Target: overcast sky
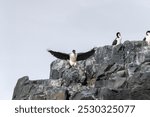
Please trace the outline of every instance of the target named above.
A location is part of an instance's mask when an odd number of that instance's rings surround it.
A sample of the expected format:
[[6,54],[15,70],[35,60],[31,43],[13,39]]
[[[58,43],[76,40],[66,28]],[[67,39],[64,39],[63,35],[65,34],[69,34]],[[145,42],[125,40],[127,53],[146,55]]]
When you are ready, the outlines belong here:
[[150,30],[150,0],[83,0],[0,0],[0,99],[11,99],[14,88],[18,79],[24,76],[29,76],[30,80],[43,79],[49,79],[49,69],[50,63],[56,59],[45,50],[50,49],[57,51],[70,52],[73,48],[80,52],[87,51],[95,46],[100,47],[98,46],[110,45],[114,39],[116,31],[120,31],[122,34],[123,41],[128,40],[142,40],[145,35],[145,31]]

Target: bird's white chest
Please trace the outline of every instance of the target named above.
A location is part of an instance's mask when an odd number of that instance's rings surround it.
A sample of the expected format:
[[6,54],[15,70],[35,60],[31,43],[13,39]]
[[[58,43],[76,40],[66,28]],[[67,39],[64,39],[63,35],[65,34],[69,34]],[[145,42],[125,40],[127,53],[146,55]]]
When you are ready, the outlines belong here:
[[117,44],[116,45],[122,44],[121,43],[122,38],[120,37],[121,38],[117,38]]
[[70,60],[74,62],[76,61],[77,55],[72,53],[71,55],[70,53]]
[[69,61],[71,66],[74,65],[76,65],[77,54],[75,54],[71,53],[70,56],[70,60]]
[[146,40],[149,46],[150,44],[150,35],[148,35],[147,37],[146,35]]

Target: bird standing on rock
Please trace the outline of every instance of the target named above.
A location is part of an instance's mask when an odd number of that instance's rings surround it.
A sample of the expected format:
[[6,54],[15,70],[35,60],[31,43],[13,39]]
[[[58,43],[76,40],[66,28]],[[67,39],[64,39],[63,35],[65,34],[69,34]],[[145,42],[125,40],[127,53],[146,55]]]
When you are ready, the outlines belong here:
[[121,34],[122,33],[118,32],[116,34],[116,38],[113,42],[112,44],[113,46],[117,46],[117,45],[121,44],[122,39]]
[[150,44],[150,31],[147,31],[146,33],[146,37],[142,40],[145,41],[146,41],[149,46]]
[[74,51],[73,49],[71,54],[61,53],[63,52],[58,52],[50,50],[47,51],[49,52],[54,56],[57,58],[64,60],[69,60],[70,65],[72,66],[76,66],[77,65],[77,61],[85,60],[91,56],[95,53],[95,49],[94,48],[89,51],[82,53],[76,53],[75,49]]

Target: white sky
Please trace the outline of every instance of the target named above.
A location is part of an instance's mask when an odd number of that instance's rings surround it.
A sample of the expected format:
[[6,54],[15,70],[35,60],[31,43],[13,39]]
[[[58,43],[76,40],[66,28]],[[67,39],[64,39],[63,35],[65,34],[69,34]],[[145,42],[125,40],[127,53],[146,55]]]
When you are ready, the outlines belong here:
[[86,51],[96,46],[102,46],[111,44],[115,37],[115,33],[118,31],[122,32],[123,41],[128,40],[142,40],[145,35],[145,31],[150,30],[150,0],[84,0],[0,0],[0,99],[11,99],[14,88],[18,79],[24,76],[29,76],[30,80],[41,79],[49,79],[49,67],[52,60],[56,60],[45,50],[50,49],[57,51],[70,52],[73,48],[80,52],[82,51]]

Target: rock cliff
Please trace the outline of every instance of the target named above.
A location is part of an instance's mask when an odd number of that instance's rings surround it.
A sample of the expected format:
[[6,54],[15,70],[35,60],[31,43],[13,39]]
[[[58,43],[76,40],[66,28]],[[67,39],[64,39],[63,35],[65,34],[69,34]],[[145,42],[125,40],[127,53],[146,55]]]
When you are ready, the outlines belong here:
[[143,100],[150,100],[150,47],[145,44],[147,43],[140,41],[127,41],[122,44],[115,47],[110,46],[98,47],[96,48],[96,52],[93,56],[88,59],[84,61],[78,62],[78,66],[70,68],[68,62],[58,59],[52,62],[50,66],[50,74],[49,79],[43,80],[38,80],[32,81],[26,76],[19,79],[15,87],[12,99],[15,100],[97,100],[95,99],[102,100]]

